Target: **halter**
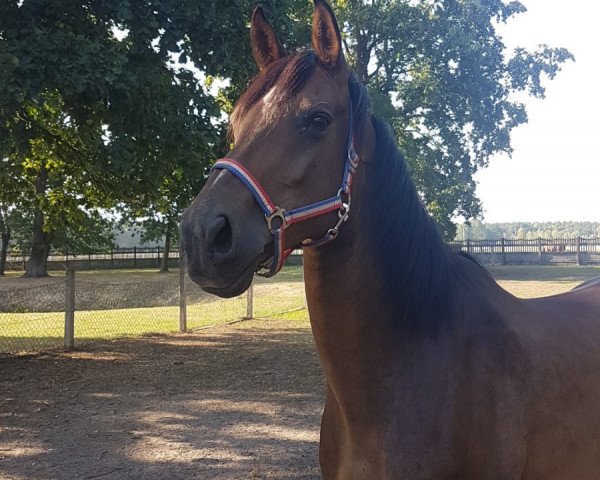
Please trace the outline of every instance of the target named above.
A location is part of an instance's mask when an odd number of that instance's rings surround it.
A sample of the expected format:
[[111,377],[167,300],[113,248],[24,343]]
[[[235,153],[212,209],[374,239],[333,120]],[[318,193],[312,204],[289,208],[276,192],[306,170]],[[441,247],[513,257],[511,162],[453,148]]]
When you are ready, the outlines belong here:
[[[347,155],[341,187],[335,196],[306,206],[287,211],[274,203],[258,181],[245,166],[233,159],[225,157],[215,162],[210,172],[220,169],[228,171],[237,177],[250,192],[264,213],[267,226],[274,239],[274,252],[273,257],[260,265],[256,273],[266,277],[271,277],[280,271],[286,259],[294,249],[285,249],[285,230],[291,225],[338,210],[338,222],[318,240],[306,239],[302,242],[302,247],[316,247],[328,243],[336,238],[340,227],[348,218],[351,202],[350,190],[353,176],[358,165],[359,158],[353,146],[353,118],[352,105],[350,101],[349,106],[349,130],[347,144]],[[261,272],[264,268],[265,272]]]

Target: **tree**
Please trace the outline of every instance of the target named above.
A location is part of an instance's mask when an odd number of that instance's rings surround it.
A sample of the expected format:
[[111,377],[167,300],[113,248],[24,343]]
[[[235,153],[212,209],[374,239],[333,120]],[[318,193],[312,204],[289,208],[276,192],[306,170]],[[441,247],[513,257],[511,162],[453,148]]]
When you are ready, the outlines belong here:
[[[31,256],[27,276],[46,276],[46,260],[52,243],[68,228],[75,230],[101,210],[154,190],[173,169],[172,151],[191,145],[185,138],[192,127],[196,144],[198,137],[211,137],[215,127],[209,121],[220,113],[215,100],[202,89],[189,71],[171,68],[171,52],[180,50],[177,44],[184,36],[164,13],[177,17],[179,2],[107,2],[91,1],[75,4],[67,0],[29,0],[24,2],[8,1],[0,3],[0,62],[3,68],[0,77],[0,128],[9,141],[3,142],[0,158],[8,158],[28,184],[26,201],[32,210]],[[117,38],[119,27],[125,38]]]
[[[77,225],[103,209],[124,204],[131,205],[131,211],[156,210],[154,218],[168,218],[171,232],[182,205],[193,198],[189,185],[200,187],[205,175],[188,185],[189,176],[177,181],[189,197],[185,202],[174,188],[164,188],[188,158],[204,169],[227,144],[219,141],[221,108],[230,109],[230,98],[243,88],[253,72],[248,42],[240,42],[239,34],[246,29],[254,2],[229,0],[199,5],[195,0],[87,1],[75,3],[70,0],[6,0],[0,4],[0,125],[10,140],[10,158],[23,169],[22,175],[29,181],[28,200],[33,209],[29,276],[46,275],[45,263],[51,245],[65,229],[77,230]],[[230,85],[215,99],[187,67],[190,61],[201,71],[208,85],[214,77],[230,78]],[[265,2],[284,28],[298,24],[293,18],[292,1]],[[164,212],[166,205],[177,205],[175,211]]]
[[563,63],[573,57],[566,49],[543,46],[532,52],[520,48],[505,57],[503,41],[496,31],[495,24],[507,21],[526,10],[520,1],[482,0],[336,0],[337,10],[341,19],[351,62],[359,79],[369,87],[376,113],[390,122],[395,130],[401,150],[405,153],[418,188],[429,211],[436,218],[447,238],[454,238],[453,218],[458,215],[470,220],[480,215],[480,204],[475,194],[474,172],[486,166],[491,155],[500,152],[511,153],[510,132],[517,126],[527,121],[525,106],[511,98],[512,93],[522,91],[539,98],[544,96],[543,78],[553,79]]
[[4,276],[7,257],[7,253],[9,244],[11,237],[11,233],[10,220],[9,216],[12,212],[8,208],[8,207],[0,203],[0,276]]
[[4,275],[8,250],[9,245],[13,237],[15,228],[18,226],[19,220],[22,216],[23,202],[23,197],[22,192],[25,187],[23,180],[19,175],[19,170],[11,163],[9,159],[2,157],[2,151],[7,147],[6,136],[0,137],[0,245],[0,276]]

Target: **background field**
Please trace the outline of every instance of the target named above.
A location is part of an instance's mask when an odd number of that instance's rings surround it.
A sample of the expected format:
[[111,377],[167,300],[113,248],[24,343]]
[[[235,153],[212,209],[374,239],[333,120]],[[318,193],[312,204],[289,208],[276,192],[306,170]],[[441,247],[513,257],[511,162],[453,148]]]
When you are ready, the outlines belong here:
[[[179,326],[179,288],[177,270],[162,276],[153,270],[135,270],[113,271],[102,270],[77,272],[75,338],[79,346],[90,342],[132,336],[159,334],[178,331]],[[24,279],[13,275],[0,279],[0,310],[14,310],[0,314],[0,352],[38,351],[62,345],[64,322],[64,274],[58,273],[52,277],[41,279]],[[557,294],[571,289],[584,280],[600,275],[600,267],[549,266],[545,267],[491,267],[491,273],[503,287],[518,297],[527,298]],[[288,266],[274,279],[256,278],[254,288],[254,318],[282,318],[308,322],[308,313],[305,307],[302,266]],[[220,299],[206,294],[196,285],[187,281],[188,326],[191,330],[241,320],[247,313],[246,295],[231,299]],[[9,294],[17,298],[15,305],[7,305]]]
[[513,266],[511,267],[489,267],[488,269],[501,286],[516,296],[523,298],[530,298],[554,295],[570,290],[584,281],[600,275],[600,267],[554,266],[535,266],[527,267]]
[[[85,271],[76,273],[76,289],[75,338],[77,346],[103,339],[174,332],[179,330],[179,276],[177,270],[165,275],[152,270],[127,270],[123,271]],[[0,340],[0,352],[28,352],[60,347],[63,343],[65,292],[65,282],[64,273],[52,277],[40,279],[30,279],[11,277],[0,279],[0,313]],[[292,266],[287,268],[275,279],[256,278],[254,287],[253,316],[258,318],[277,316],[284,312],[293,312],[304,307],[304,295],[302,267]],[[247,295],[231,299],[222,299],[206,294],[198,286],[186,280],[188,330],[242,320],[247,314]]]

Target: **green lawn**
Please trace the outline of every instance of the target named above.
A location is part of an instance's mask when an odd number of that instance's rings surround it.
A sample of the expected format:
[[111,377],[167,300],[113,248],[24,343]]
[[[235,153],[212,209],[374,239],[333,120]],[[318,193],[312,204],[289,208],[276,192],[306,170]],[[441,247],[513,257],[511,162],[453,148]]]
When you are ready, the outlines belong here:
[[[75,340],[78,345],[94,340],[176,332],[179,328],[179,306],[174,306],[162,307],[114,309],[110,310],[77,311],[75,315]],[[0,352],[21,352],[59,348],[63,345],[64,313],[0,313]],[[304,305],[304,287],[302,281],[302,269],[299,265],[285,268],[276,279],[257,278],[254,287],[254,317],[274,317],[286,312],[301,309]],[[232,299],[220,299],[212,296],[202,301],[188,300],[187,313],[187,329],[195,329],[240,320],[247,315],[247,298],[245,294]],[[118,277],[121,281],[134,277],[138,279],[157,274],[155,270],[130,270],[128,271],[98,271],[78,272],[78,278],[86,278],[101,282],[105,276],[108,282]],[[176,276],[178,272],[174,271],[168,275]]]
[[[179,327],[179,308],[175,306],[163,307],[84,311],[76,312],[75,331],[76,343],[81,344],[93,340],[175,332]],[[571,289],[583,281],[600,275],[600,267],[540,267],[490,267],[491,273],[505,289],[522,298],[540,297],[560,293]],[[0,313],[0,352],[16,352],[60,348],[63,342],[64,313]],[[276,317],[306,323],[308,319],[304,298],[303,274],[300,266],[287,267],[274,279],[257,278],[254,287],[254,316],[258,318],[271,318]],[[246,315],[246,295],[232,299],[219,299],[212,297],[205,301],[188,304],[187,313],[189,330],[239,320]],[[155,270],[133,270],[125,272],[112,271],[112,275],[141,277],[156,274]],[[100,280],[111,275],[110,271],[80,272],[81,276]]]
[[600,275],[600,267],[556,266],[506,266],[504,267],[492,267],[488,269],[501,286],[518,297],[525,298],[530,298],[548,296],[566,292],[586,280]]

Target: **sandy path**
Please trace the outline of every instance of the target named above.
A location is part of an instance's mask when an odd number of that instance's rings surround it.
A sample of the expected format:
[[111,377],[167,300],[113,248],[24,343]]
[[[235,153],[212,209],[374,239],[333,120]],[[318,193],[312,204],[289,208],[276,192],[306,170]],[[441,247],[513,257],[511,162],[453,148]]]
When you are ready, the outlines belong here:
[[170,479],[318,479],[318,428],[324,400],[323,382],[307,323],[284,321],[253,321],[184,335],[131,339],[95,344],[83,352],[0,359],[0,479]]

